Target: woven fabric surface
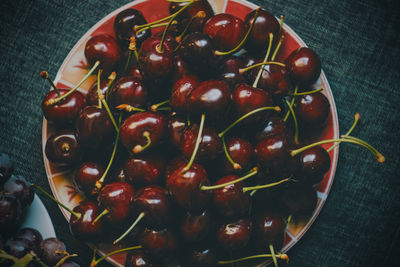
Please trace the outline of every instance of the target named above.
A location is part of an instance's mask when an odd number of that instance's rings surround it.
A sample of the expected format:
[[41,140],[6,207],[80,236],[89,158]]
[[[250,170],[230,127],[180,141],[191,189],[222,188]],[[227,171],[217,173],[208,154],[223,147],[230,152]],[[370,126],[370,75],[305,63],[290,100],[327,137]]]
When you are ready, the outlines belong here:
[[[400,266],[400,194],[399,155],[400,147],[398,137],[400,131],[399,114],[400,92],[399,88],[400,74],[399,64],[400,60],[400,12],[398,0],[360,0],[322,1],[314,0],[252,1],[277,15],[284,15],[286,23],[292,27],[308,45],[317,51],[323,62],[323,68],[331,86],[338,111],[340,127],[343,133],[351,126],[355,112],[361,113],[361,121],[355,131],[355,135],[369,142],[381,150],[388,160],[385,164],[377,164],[365,149],[350,145],[341,145],[338,166],[334,183],[324,208],[306,235],[288,253],[291,259],[290,266]],[[42,157],[41,135],[42,123],[41,101],[50,86],[38,76],[40,70],[47,69],[53,78],[70,50],[85,32],[99,20],[115,9],[129,2],[120,0],[108,1],[91,0],[83,1],[49,0],[1,0],[0,8],[0,151],[10,153],[16,164],[16,172],[49,190]],[[92,253],[86,245],[77,241],[70,235],[67,223],[56,204],[42,196],[43,201],[51,215],[58,237],[66,243],[69,251],[79,253],[80,257],[75,260],[83,266],[88,266]],[[110,266],[106,262],[101,266]]]

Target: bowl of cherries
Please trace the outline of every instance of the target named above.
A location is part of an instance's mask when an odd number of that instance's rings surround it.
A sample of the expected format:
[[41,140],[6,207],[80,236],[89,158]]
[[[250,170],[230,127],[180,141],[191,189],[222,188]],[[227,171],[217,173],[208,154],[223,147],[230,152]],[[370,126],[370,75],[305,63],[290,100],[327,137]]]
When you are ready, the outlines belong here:
[[95,249],[102,257],[91,262],[92,267],[104,259],[117,266],[213,266],[227,264],[242,266],[265,266],[272,262],[275,266],[290,259],[285,253],[301,238],[319,214],[333,182],[338,156],[338,143],[351,143],[363,146],[370,151],[379,163],[385,159],[372,145],[351,135],[360,117],[357,112],[351,130],[340,136],[335,103],[318,54],[306,45],[292,29],[264,8],[242,0],[147,0],[132,2],[116,10],[98,22],[75,45],[60,68],[53,83],[45,70],[39,75],[50,82],[51,90],[43,97],[43,152],[46,171],[52,191],[70,225],[72,235]]

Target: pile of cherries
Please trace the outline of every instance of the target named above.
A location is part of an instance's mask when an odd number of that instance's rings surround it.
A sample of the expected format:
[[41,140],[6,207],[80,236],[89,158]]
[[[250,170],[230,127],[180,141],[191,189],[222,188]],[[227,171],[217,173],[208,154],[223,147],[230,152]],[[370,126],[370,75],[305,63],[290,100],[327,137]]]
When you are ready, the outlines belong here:
[[[48,139],[44,150],[50,163],[74,167],[73,183],[87,198],[71,211],[70,228],[72,234],[80,240],[94,242],[112,242],[119,245],[114,253],[131,250],[126,259],[125,266],[212,266],[248,260],[253,264],[263,258],[272,258],[276,267],[279,260],[288,260],[287,255],[278,252],[284,243],[286,223],[291,218],[311,215],[317,203],[317,194],[314,186],[323,180],[331,165],[329,153],[319,144],[346,142],[359,144],[369,149],[380,162],[384,157],[368,143],[346,134],[342,139],[326,140],[309,146],[309,136],[317,136],[323,130],[330,115],[330,104],[325,95],[312,87],[322,73],[320,57],[310,48],[302,47],[292,52],[284,62],[274,61],[284,39],[282,25],[272,14],[261,8],[249,12],[244,21],[230,14],[215,14],[207,0],[183,1],[170,2],[170,17],[148,23],[140,11],[130,8],[119,13],[114,20],[115,35],[99,34],[90,38],[85,45],[85,56],[91,68],[82,81],[73,88],[53,88],[43,99],[42,108],[46,120],[58,129]],[[96,72],[98,78],[86,95],[76,90],[85,79]],[[163,27],[162,31],[152,34],[156,27]],[[47,72],[40,74],[51,82]],[[96,266],[101,259],[92,261],[91,266]]]

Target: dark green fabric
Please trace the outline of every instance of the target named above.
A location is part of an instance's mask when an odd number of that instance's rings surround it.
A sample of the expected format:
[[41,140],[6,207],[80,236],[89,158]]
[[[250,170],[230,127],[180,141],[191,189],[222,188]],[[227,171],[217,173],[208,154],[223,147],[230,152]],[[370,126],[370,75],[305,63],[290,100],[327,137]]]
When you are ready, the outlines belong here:
[[[308,45],[316,50],[323,60],[323,66],[335,97],[342,132],[346,131],[352,123],[354,113],[358,111],[361,115],[361,122],[354,133],[379,148],[387,158],[387,163],[380,165],[364,149],[350,145],[341,145],[338,168],[332,189],[325,206],[314,224],[304,237],[289,253],[291,260],[289,266],[400,266],[399,218],[400,214],[399,158],[399,85],[400,39],[398,29],[400,22],[399,0],[345,0],[341,1],[299,0],[271,1],[255,1],[277,15],[284,15],[286,23],[298,33]],[[118,7],[128,2],[120,0],[106,1],[93,0],[81,1],[41,0],[1,0],[0,5],[0,54],[0,141],[0,150],[10,153],[16,163],[16,172],[49,190],[43,165],[41,143],[42,114],[40,107],[41,99],[50,86],[37,75],[41,69],[48,69],[53,78],[70,50],[83,34],[100,19]],[[50,213],[58,235],[67,245],[70,251],[79,253],[80,257],[76,261],[87,267],[91,255],[89,248],[71,237],[67,223],[56,205],[43,197],[44,202]]]

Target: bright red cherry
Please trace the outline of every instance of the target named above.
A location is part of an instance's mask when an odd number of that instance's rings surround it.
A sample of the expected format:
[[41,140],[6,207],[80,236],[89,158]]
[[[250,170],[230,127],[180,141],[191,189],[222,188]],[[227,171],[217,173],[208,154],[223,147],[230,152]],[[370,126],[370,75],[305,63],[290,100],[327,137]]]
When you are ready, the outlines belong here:
[[231,138],[226,141],[226,145],[227,151],[234,162],[240,165],[241,169],[235,169],[231,162],[225,157],[223,161],[223,171],[225,174],[238,172],[243,170],[247,170],[251,167],[250,164],[253,157],[253,148],[250,142],[244,139],[240,138]]
[[[257,84],[258,88],[264,89],[270,93],[274,98],[278,99],[287,95],[288,95],[292,88],[293,87],[287,69],[278,65],[272,64],[263,66],[263,70],[260,78]],[[260,69],[256,68],[251,71],[250,80],[254,81]]]
[[159,184],[163,175],[166,163],[164,157],[156,154],[149,154],[151,155],[135,156],[131,156],[125,164],[124,168],[124,172],[130,182],[134,185],[142,186],[146,185]]
[[72,214],[69,223],[70,230],[73,236],[79,240],[88,241],[95,241],[100,239],[103,229],[103,221],[99,220],[95,222],[96,217],[99,215],[99,209],[97,203],[90,201],[83,201],[77,206],[72,210],[80,215],[79,219]]
[[310,128],[314,129],[317,128],[322,128],[325,124],[329,116],[330,112],[330,105],[329,101],[326,96],[319,92],[311,94],[305,95],[300,96],[296,101],[295,112],[300,128],[306,130]]
[[173,109],[177,111],[184,112],[187,110],[187,104],[189,96],[193,89],[197,87],[200,83],[200,81],[196,76],[192,75],[186,75],[177,80],[173,85],[170,100],[170,104]]
[[91,195],[93,190],[95,187],[96,181],[99,180],[104,173],[104,168],[100,164],[93,162],[83,162],[75,172],[75,174],[73,178],[73,180],[77,187],[81,190],[87,195]]
[[317,53],[313,50],[309,48],[305,47],[301,47],[291,53],[285,61],[286,67],[290,76],[294,82],[296,84],[304,86],[310,85],[315,83],[319,77],[321,72],[321,61]]
[[114,108],[122,104],[127,104],[134,107],[144,107],[146,103],[147,97],[148,92],[147,91],[142,84],[140,80],[133,76],[124,76],[117,80],[115,84],[112,88],[110,92],[110,96],[111,104]]
[[302,181],[303,182],[311,184],[316,184],[320,182],[324,177],[327,171],[329,171],[331,164],[331,160],[329,154],[322,146],[316,146],[311,148],[304,151],[297,156],[297,161],[298,165],[296,170],[294,174],[294,178],[293,179]]

